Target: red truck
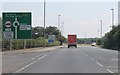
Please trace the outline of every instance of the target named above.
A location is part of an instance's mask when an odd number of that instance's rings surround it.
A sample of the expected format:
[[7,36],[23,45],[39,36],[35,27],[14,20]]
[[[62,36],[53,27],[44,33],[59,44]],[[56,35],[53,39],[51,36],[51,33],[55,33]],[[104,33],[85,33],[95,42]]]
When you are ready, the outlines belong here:
[[77,35],[72,35],[74,34],[70,35],[72,34],[68,35],[68,48],[71,46],[73,46],[77,48]]

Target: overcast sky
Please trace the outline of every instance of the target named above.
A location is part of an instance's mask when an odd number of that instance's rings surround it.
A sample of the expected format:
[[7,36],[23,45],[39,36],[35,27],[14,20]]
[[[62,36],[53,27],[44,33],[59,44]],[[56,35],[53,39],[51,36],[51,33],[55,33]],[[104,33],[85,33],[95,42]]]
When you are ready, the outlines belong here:
[[[117,0],[103,0],[105,1],[97,0],[99,1],[92,0],[88,2],[87,1],[89,0],[83,0],[86,2],[77,2],[77,0],[70,0],[75,2],[63,2],[65,1],[60,2],[56,2],[52,0],[52,2],[46,2],[46,26],[51,26],[49,25],[56,26],[57,28],[58,24],[58,16],[60,13],[61,17],[61,22],[64,22],[63,29],[63,35],[66,36],[68,35],[66,34],[70,34],[72,33],[77,34],[79,38],[82,37],[98,37],[98,30],[100,30],[100,20],[104,21],[103,22],[103,37],[105,33],[111,30],[110,25],[111,27],[111,10],[109,9],[113,8],[115,11],[115,24],[117,24],[118,18],[118,4]],[[25,2],[22,0],[19,1],[21,2],[14,2],[19,0],[5,0],[3,1],[2,2],[2,11],[31,11],[32,13],[33,19],[33,23],[32,25],[33,27],[38,26],[43,26],[43,2],[40,0],[39,1],[37,0],[33,2],[30,0],[26,0],[26,2]],[[45,0],[47,1],[49,0]]]

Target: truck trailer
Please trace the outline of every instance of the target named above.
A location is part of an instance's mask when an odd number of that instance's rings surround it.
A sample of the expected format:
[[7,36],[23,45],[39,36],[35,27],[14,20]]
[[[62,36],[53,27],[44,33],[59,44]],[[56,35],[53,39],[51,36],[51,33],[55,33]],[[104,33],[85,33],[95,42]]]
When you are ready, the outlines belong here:
[[69,34],[68,37],[68,48],[70,48],[70,46],[73,46],[77,48],[77,35]]

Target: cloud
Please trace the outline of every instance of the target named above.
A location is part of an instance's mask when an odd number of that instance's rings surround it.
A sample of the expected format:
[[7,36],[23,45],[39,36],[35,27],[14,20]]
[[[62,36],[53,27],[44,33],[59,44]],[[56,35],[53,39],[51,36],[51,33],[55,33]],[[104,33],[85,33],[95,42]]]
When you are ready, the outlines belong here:
[[77,25],[88,25],[89,23],[85,21],[81,21],[76,24]]
[[41,25],[42,27],[43,23],[43,17],[33,17],[32,21],[33,19],[33,26]]
[[74,17],[70,16],[64,16],[63,20],[64,19],[72,19]]

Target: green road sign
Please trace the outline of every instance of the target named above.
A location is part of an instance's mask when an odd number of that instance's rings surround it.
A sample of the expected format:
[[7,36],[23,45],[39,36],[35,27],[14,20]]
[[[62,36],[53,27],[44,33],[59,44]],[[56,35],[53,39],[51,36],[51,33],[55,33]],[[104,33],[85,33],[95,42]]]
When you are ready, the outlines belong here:
[[31,23],[32,25],[31,20],[31,12],[3,12],[2,14],[3,18],[2,22],[3,30],[3,38],[8,39],[31,39],[31,31],[32,27]]

